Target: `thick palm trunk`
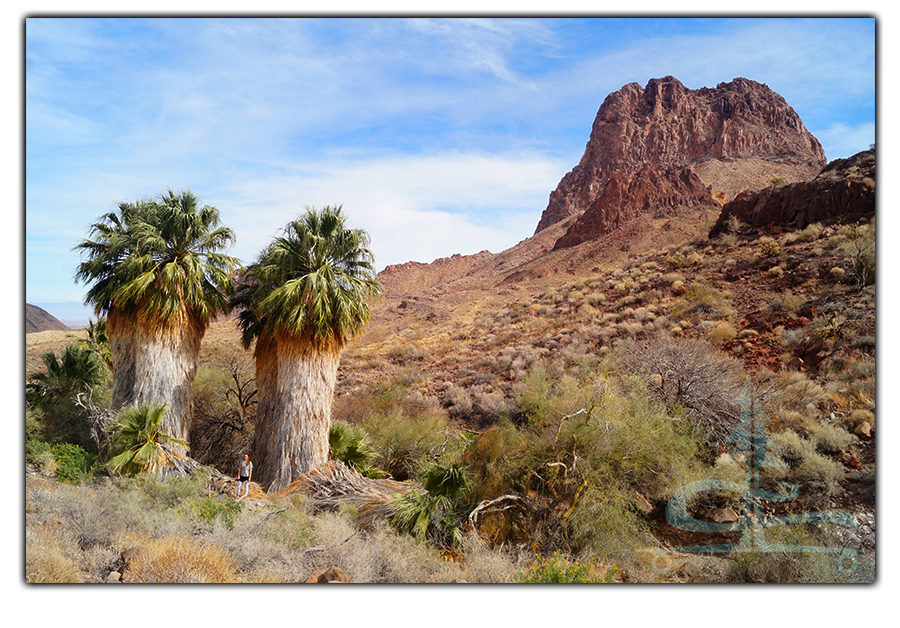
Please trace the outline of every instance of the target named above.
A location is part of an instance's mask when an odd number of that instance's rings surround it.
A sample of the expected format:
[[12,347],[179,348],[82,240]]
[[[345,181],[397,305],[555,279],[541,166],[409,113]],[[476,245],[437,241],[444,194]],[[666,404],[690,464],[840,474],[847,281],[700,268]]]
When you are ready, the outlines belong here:
[[253,451],[255,480],[272,492],[282,489],[299,476],[327,462],[329,453],[328,437],[331,419],[331,409],[340,356],[339,348],[321,349],[285,336],[275,338],[260,336],[256,350],[259,399]]
[[134,397],[134,391],[136,379],[135,366],[134,330],[136,323],[133,317],[127,316],[117,311],[109,310],[107,318],[107,335],[109,339],[112,363],[113,386],[112,403],[113,410],[117,410],[131,403]]
[[[191,416],[192,384],[196,374],[201,339],[205,330],[202,325],[189,322],[171,324],[163,327],[148,320],[111,314],[107,320],[108,334],[110,338],[114,372],[113,409],[128,405],[137,406],[152,402],[166,404],[168,408],[160,424],[161,431],[172,437],[188,440]],[[174,450],[182,454],[186,453],[184,447],[172,445]]]

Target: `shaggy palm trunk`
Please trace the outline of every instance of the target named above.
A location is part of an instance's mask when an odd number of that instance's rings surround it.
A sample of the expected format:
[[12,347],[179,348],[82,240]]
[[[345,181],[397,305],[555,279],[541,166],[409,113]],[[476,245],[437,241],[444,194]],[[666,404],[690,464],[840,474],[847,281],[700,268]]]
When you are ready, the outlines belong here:
[[[204,326],[184,316],[181,321],[162,326],[157,322],[110,312],[107,321],[107,332],[110,340],[113,363],[113,408],[118,409],[126,405],[138,406],[152,402],[167,404],[167,410],[160,424],[160,430],[171,437],[187,440],[190,427],[192,395],[192,384],[196,374],[200,344],[204,331]],[[177,453],[186,454],[185,447],[171,445]]]
[[253,478],[270,492],[281,490],[294,479],[328,461],[331,409],[340,355],[340,348],[320,349],[294,337],[260,335],[255,352],[257,383],[259,393],[253,450],[254,468]]

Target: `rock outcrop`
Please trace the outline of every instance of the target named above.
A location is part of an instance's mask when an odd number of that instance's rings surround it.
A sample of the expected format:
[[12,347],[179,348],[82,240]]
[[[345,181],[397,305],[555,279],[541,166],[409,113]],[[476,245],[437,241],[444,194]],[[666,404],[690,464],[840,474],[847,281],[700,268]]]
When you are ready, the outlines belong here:
[[731,215],[752,226],[777,226],[785,228],[801,229],[815,222],[829,223],[842,219],[855,219],[874,216],[876,208],[875,185],[875,154],[873,150],[859,153],[849,158],[834,160],[814,178],[808,181],[779,186],[772,186],[756,192],[744,192],[723,207],[721,214],[710,232],[710,238],[722,233]]
[[765,85],[741,77],[713,88],[688,89],[674,77],[650,80],[644,89],[634,82],[609,95],[600,107],[584,154],[579,164],[561,180],[541,218],[536,233],[571,216],[583,213],[557,243],[556,248],[571,246],[605,233],[643,211],[721,203],[740,191],[718,183],[726,181],[733,187],[735,164],[752,163],[754,176],[779,176],[788,181],[804,180],[816,174],[826,162],[821,145],[805,128],[797,113],[777,94]]

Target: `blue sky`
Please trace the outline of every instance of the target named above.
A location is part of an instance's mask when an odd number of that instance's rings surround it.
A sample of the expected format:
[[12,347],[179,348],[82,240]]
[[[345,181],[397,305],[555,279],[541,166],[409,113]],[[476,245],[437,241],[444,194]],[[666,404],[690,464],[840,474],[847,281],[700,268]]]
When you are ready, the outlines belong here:
[[189,188],[221,212],[222,222],[238,233],[232,253],[248,264],[281,227],[309,205],[343,204],[352,226],[369,230],[378,268],[410,260],[425,262],[457,253],[504,250],[532,234],[552,190],[582,156],[596,112],[606,95],[626,84],[672,74],[692,90],[744,76],[766,84],[785,98],[823,145],[828,159],[848,156],[875,143],[875,20],[842,18],[678,18],[321,19],[151,18],[140,19],[28,18],[25,24],[25,297],[30,304],[81,300],[86,289],[72,280],[80,257],[71,248],[87,235],[88,226],[119,201],[150,197],[170,188]]

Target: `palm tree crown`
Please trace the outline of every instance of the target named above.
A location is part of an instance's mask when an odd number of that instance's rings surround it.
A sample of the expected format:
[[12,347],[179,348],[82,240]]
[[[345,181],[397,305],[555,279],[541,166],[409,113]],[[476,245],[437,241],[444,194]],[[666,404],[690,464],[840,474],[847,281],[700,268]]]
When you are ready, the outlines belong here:
[[282,234],[261,252],[256,262],[250,266],[232,304],[243,309],[239,317],[245,347],[263,332],[293,337],[318,348],[338,349],[363,328],[370,318],[370,312],[366,297],[381,295],[374,267],[372,254],[368,248],[369,238],[364,230],[347,228],[341,206],[326,206],[320,211],[310,208],[299,218],[286,226]]
[[219,213],[216,208],[203,204],[189,189],[177,194],[170,189],[156,200],[118,203],[118,212],[109,212],[90,228],[91,239],[85,239],[75,247],[88,257],[77,268],[76,279],[92,284],[84,301],[93,304],[98,315],[114,310],[144,317],[164,324],[176,322],[184,313],[203,326],[216,313],[227,311],[228,303],[223,293],[231,288],[231,274],[239,260],[219,252],[234,243],[235,236],[231,229],[219,226]]

